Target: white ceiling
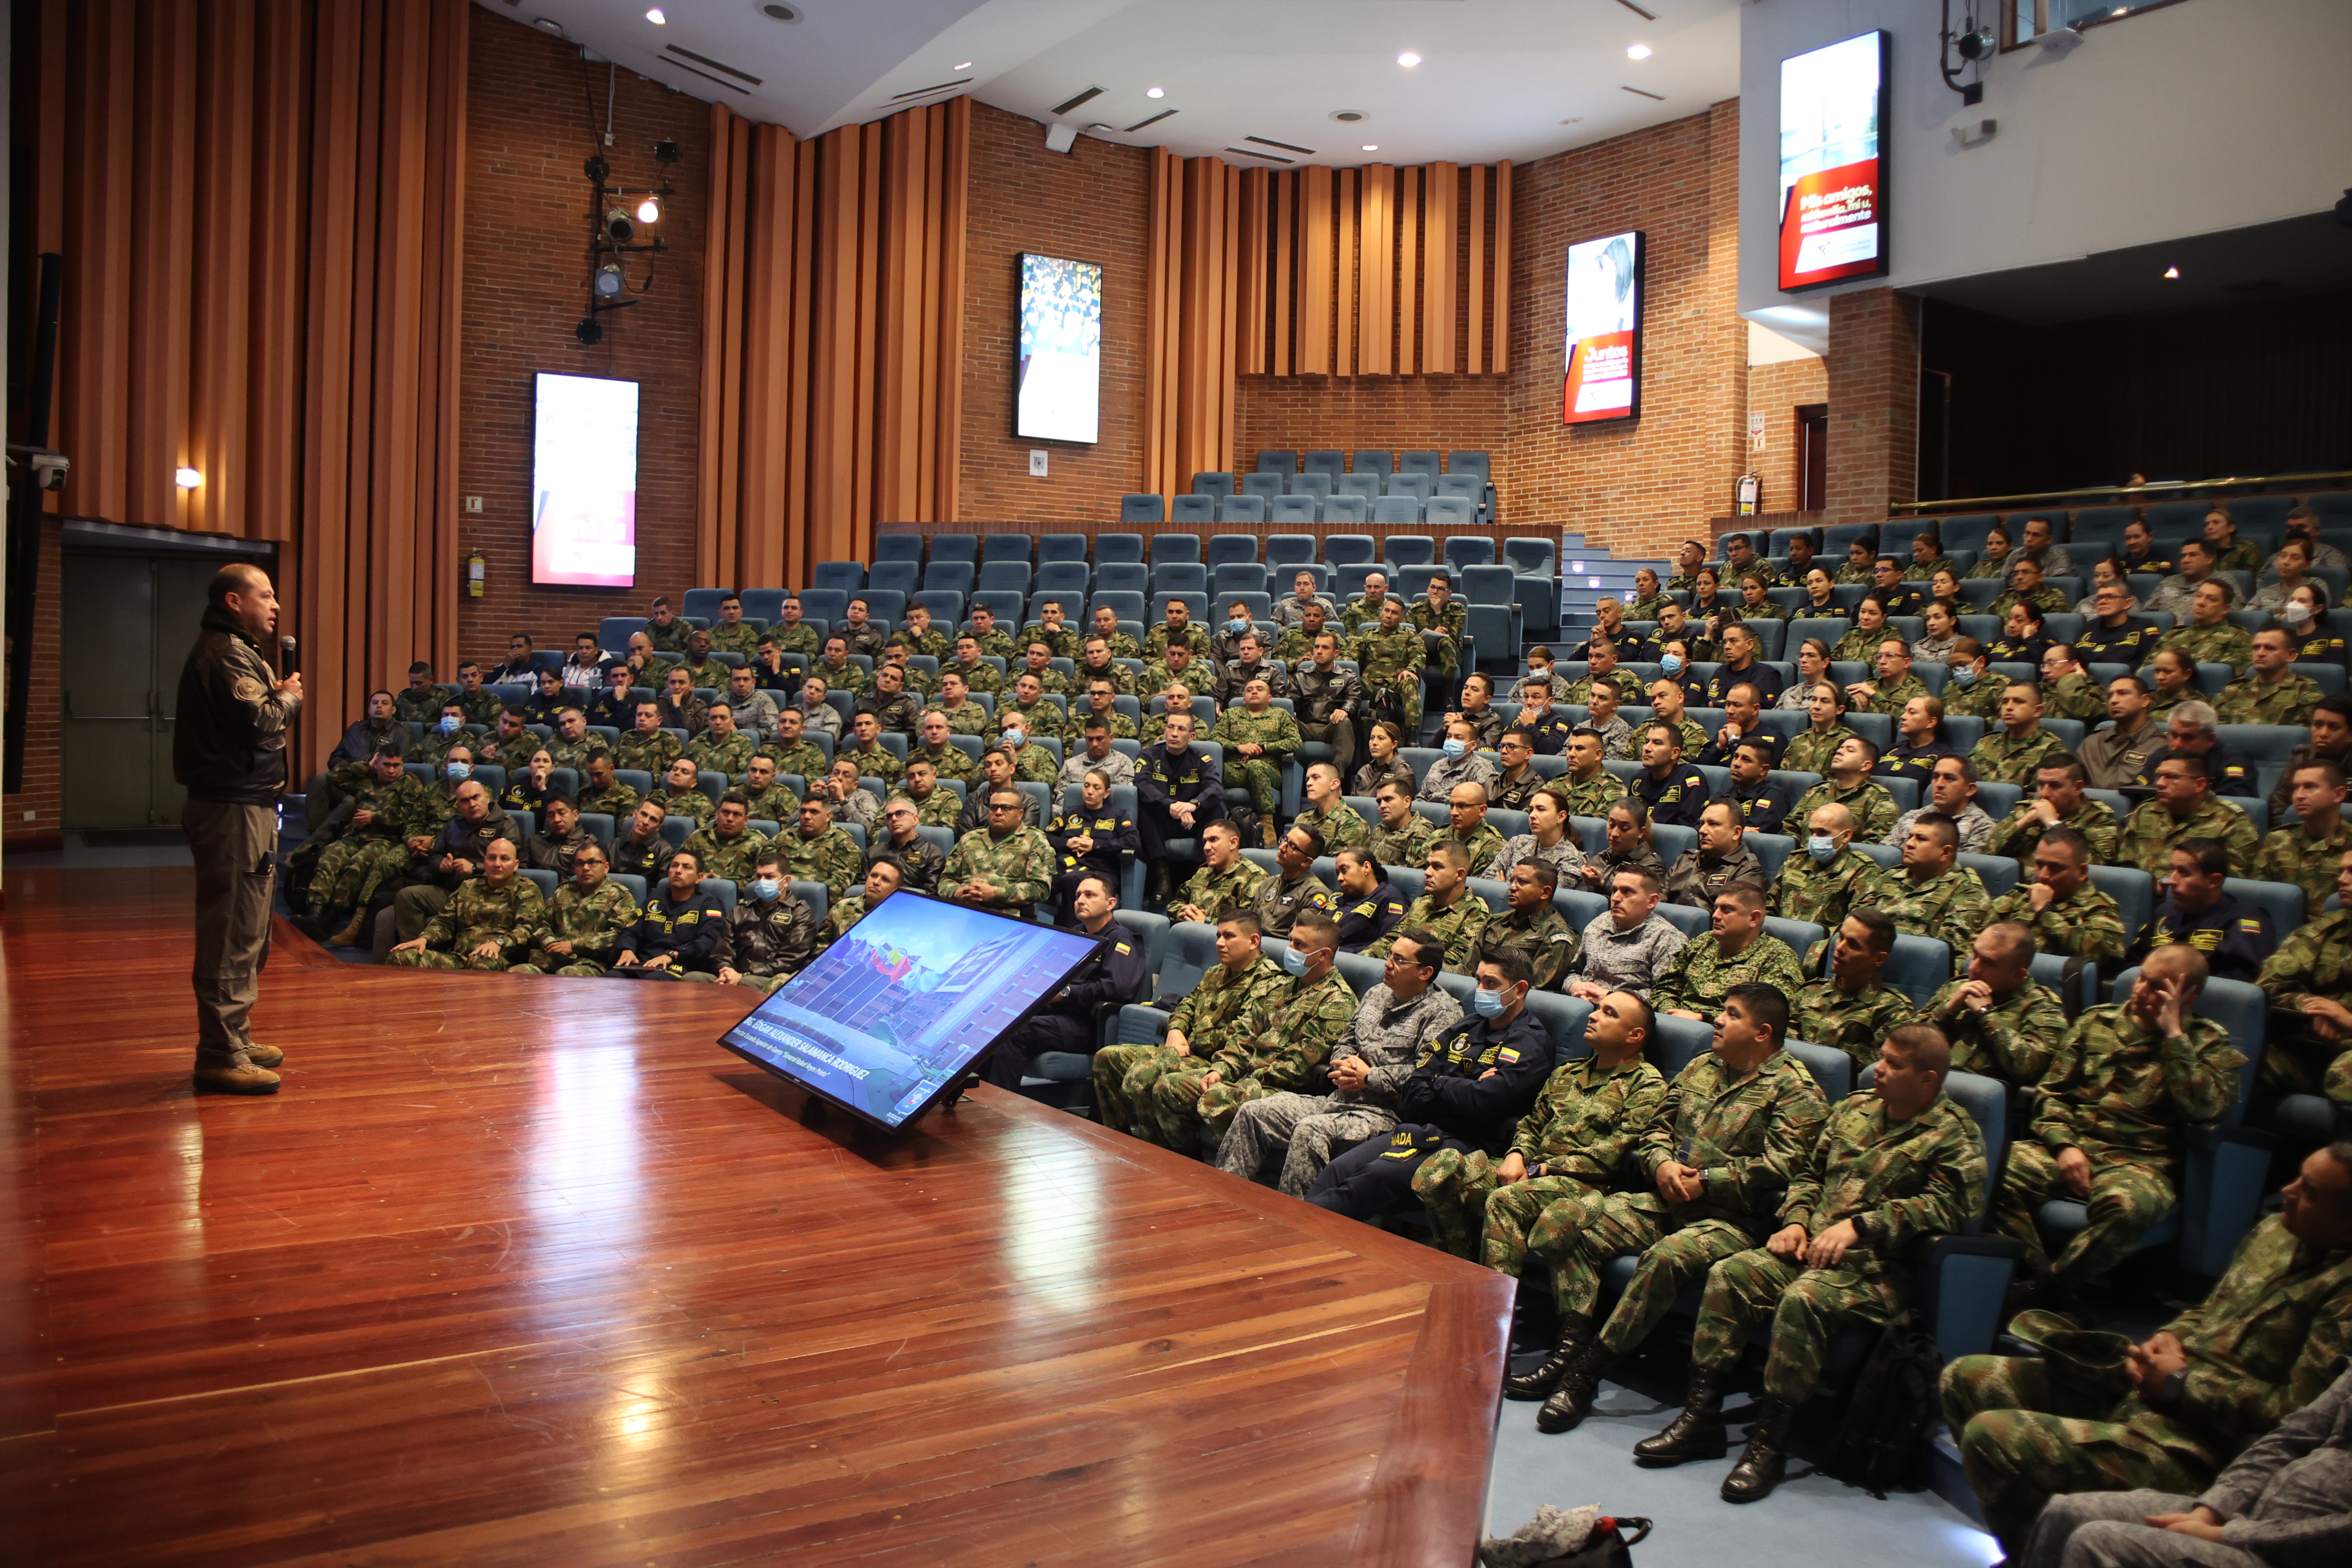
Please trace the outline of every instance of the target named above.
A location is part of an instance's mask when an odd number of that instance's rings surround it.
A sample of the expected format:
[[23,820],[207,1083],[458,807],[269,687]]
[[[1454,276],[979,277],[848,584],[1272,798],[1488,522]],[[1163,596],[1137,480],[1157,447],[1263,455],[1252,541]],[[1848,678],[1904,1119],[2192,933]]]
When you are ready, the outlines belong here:
[[[772,21],[758,0],[667,0],[660,26],[646,18],[649,0],[477,0],[487,9],[526,24],[554,22],[567,38],[650,78],[805,136],[960,94],[1041,121],[1110,126],[1104,139],[1198,155],[1246,148],[1306,163],[1525,161],[1693,114],[1738,92],[1741,0],[1636,0],[1657,19],[1646,21],[1623,0],[805,0],[799,23]],[[665,52],[675,47],[720,63],[759,83]],[[1054,108],[1092,87],[1101,94],[1057,118]],[[1167,109],[1177,112],[1138,132],[1123,130]],[[1244,140],[1253,136],[1312,150],[1307,155]],[[1369,115],[1358,125],[1330,120],[1339,110]],[[1415,68],[1396,63],[1407,49],[1424,57]],[[1625,55],[1637,43],[1654,51],[1639,62]]]

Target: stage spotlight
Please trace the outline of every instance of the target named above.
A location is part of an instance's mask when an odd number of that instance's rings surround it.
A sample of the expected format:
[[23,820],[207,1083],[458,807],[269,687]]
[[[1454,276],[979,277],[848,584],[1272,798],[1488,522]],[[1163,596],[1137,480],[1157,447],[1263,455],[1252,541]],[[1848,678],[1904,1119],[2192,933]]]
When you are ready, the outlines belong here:
[[614,243],[625,244],[633,237],[634,225],[626,210],[617,205],[608,209],[605,217],[605,230],[608,237]]
[[177,468],[175,474],[175,485],[184,489],[192,489],[200,486],[204,479],[201,472],[193,467],[182,466]]
[[678,146],[673,140],[664,139],[655,144],[654,151],[657,163],[667,165],[677,162],[680,155]]
[[607,262],[598,268],[593,282],[594,292],[601,299],[612,299],[619,297],[624,291],[625,281],[622,268],[618,263]]
[[636,219],[639,224],[651,225],[657,221],[659,215],[658,199],[649,195],[640,205],[636,211]]

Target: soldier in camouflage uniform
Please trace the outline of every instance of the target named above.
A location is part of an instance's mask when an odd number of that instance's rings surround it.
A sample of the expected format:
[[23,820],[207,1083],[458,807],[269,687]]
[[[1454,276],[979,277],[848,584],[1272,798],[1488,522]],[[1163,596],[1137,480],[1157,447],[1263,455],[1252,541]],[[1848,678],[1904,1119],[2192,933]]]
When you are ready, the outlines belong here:
[[1457,665],[1466,620],[1466,605],[1454,598],[1450,580],[1442,574],[1432,576],[1423,599],[1413,604],[1406,615],[1406,623],[1421,637],[1424,649],[1426,665],[1445,676],[1452,676]]
[[425,925],[420,937],[394,947],[389,963],[413,967],[503,971],[528,951],[544,927],[545,909],[535,884],[520,875],[514,844],[499,837],[486,847],[482,875],[463,881]]
[[2126,819],[2116,849],[2116,863],[2144,869],[2159,881],[2169,873],[2171,853],[2185,840],[2200,837],[2217,840],[2229,854],[2232,874],[2251,869],[2260,846],[2252,820],[2243,811],[2212,797],[2204,758],[2169,751],[2157,765],[2153,784],[2156,798],[2141,805]]
[[739,654],[749,661],[756,653],[759,632],[742,620],[742,606],[739,597],[730,592],[720,602],[718,622],[707,631],[710,647],[717,650]]
[[722,795],[711,822],[690,835],[683,847],[694,851],[706,877],[724,879],[737,885],[739,894],[751,879],[757,858],[768,842],[761,835],[747,827],[750,813],[748,797],[732,789]]
[[379,888],[406,870],[412,856],[406,839],[414,833],[436,830],[431,787],[406,772],[396,754],[380,750],[366,765],[366,773],[330,814],[320,832],[295,851],[295,857],[316,858],[310,883],[310,913],[314,927],[322,933],[341,928],[353,911],[364,910]]
[[1965,954],[1965,973],[1937,990],[1922,1016],[1940,1028],[1951,1046],[1954,1068],[2027,1089],[2040,1085],[2065,1039],[2068,1025],[2060,995],[2032,979],[2031,967],[2038,948],[2031,931],[2014,921],[2000,921],[1978,934]]
[[1098,606],[1093,611],[1088,636],[1090,640],[1098,639],[1105,644],[1110,657],[1118,659],[1141,659],[1144,654],[1134,637],[1119,628],[1117,612],[1108,605]]
[[[2026,1299],[2064,1297],[2132,1254],[2144,1232],[2176,1207],[2173,1170],[2182,1124],[2215,1118],[2234,1100],[2242,1058],[2220,1023],[2191,1014],[2208,976],[2203,956],[2183,943],[2157,949],[2146,959],[2128,1001],[2089,1008],[2076,1019],[2044,1076],[2030,1131],[2011,1144],[1991,1226],[2024,1243],[2032,1277],[2023,1290]],[[2086,1202],[2089,1222],[2053,1262],[2045,1256],[2034,1215],[2044,1202],[2063,1195]]]
[[[1813,722],[1806,731],[1787,742],[1779,764],[1786,771],[1827,774],[1830,761],[1841,745],[1856,733],[1843,721],[1843,697],[1832,682],[1821,681],[1812,688]],[[1821,721],[1824,711],[1831,717],[1826,725]]]
[[649,701],[637,704],[634,731],[623,736],[613,752],[616,767],[643,771],[659,779],[683,753],[683,747],[677,738],[660,726],[657,704]]
[[739,791],[744,796],[751,819],[782,823],[793,820],[797,814],[801,796],[778,780],[778,769],[774,759],[764,754],[755,754],[747,765]]
[[694,762],[699,771],[720,773],[733,778],[746,773],[755,750],[755,739],[735,728],[731,705],[722,700],[709,705],[706,732],[687,746],[684,755]]
[[2275,829],[2262,841],[2248,873],[2252,879],[2301,886],[2305,895],[2306,920],[2315,920],[2337,881],[2337,868],[2345,852],[2352,849],[2352,823],[2345,822],[2341,808],[2347,795],[2344,774],[2333,763],[2313,762],[2294,767],[2286,782],[2293,808],[2301,819],[2294,825]]
[[1406,608],[1403,602],[1389,595],[1387,574],[1381,571],[1373,571],[1366,574],[1362,595],[1340,608],[1339,616],[1341,627],[1351,633],[1358,633],[1380,624],[1390,602],[1397,603],[1400,618]]
[[2038,1357],[1967,1356],[1949,1363],[1941,1379],[1942,1408],[1988,1525],[2016,1562],[2037,1514],[2052,1496],[2145,1488],[2179,1494],[2195,1494],[2241,1449],[2326,1390],[2352,1345],[2352,1173],[2329,1149],[2305,1158],[2282,1214],[2264,1219],[2240,1243],[2231,1265],[2206,1299],[2136,1347],[2117,1334],[2081,1331],[2067,1320],[2039,1312],[2021,1313],[2011,1331],[2047,1351]]
[[2070,754],[2058,738],[2040,727],[2044,706],[2039,689],[2031,681],[2012,681],[2005,688],[2000,705],[2001,730],[1989,729],[1969,755],[1981,778],[2022,786],[2032,784],[2036,771],[2048,763],[2070,760]]
[[566,708],[558,718],[555,736],[539,747],[548,752],[554,766],[573,769],[575,773],[584,772],[588,758],[610,749],[603,737],[588,731],[584,714],[579,708]]
[[1031,906],[1046,901],[1056,869],[1056,856],[1042,832],[1024,824],[1025,799],[1008,785],[1000,785],[990,792],[986,829],[962,836],[950,854],[940,878],[941,895],[979,908],[1025,919]]
[[1773,987],[1783,998],[1795,996],[1805,984],[1797,956],[1783,942],[1764,932],[1762,894],[1746,884],[1735,884],[1717,894],[1712,908],[1712,930],[1683,944],[1656,980],[1650,1002],[1656,1010],[1704,1021],[1719,1012],[1731,991],[1745,984]]
[[1728,1502],[1758,1501],[1776,1488],[1784,1473],[1786,1436],[1793,1412],[1817,1389],[1832,1338],[1844,1329],[1878,1327],[1906,1307],[1914,1271],[1906,1252],[1917,1237],[1958,1230],[1980,1210],[1987,1166],[1983,1138],[1972,1116],[1943,1092],[1950,1064],[1945,1040],[1932,1026],[1910,1025],[1880,1047],[1874,1088],[1834,1107],[1780,1204],[1780,1228],[1761,1247],[1722,1260],[1710,1268],[1694,1333],[1689,1391],[1685,1410],[1664,1431],[1634,1446],[1638,1460],[1653,1466],[1722,1456],[1727,1448],[1722,1399],[1752,1328],[1770,1321],[1762,1394],[1746,1448],[1720,1489]]
[[452,700],[436,718],[422,730],[404,755],[404,761],[425,763],[439,772],[452,748],[463,746],[470,751],[475,738],[462,731],[463,718],[461,709]]
[[860,892],[829,900],[828,912],[821,932],[820,951],[853,928],[870,908],[883,900],[902,885],[905,873],[894,857],[885,855],[867,863]]
[[1080,651],[1081,639],[1078,628],[1065,618],[1064,604],[1057,597],[1040,600],[1035,606],[1038,618],[1024,625],[1021,633],[1023,646],[1042,640],[1047,645],[1051,657],[1076,660]]
[[1001,738],[1006,727],[1017,725],[1029,736],[1064,740],[1068,718],[1063,706],[1049,700],[1034,673],[1024,669],[1014,680],[1013,697],[998,701],[991,733]]
[[1801,797],[1788,815],[1790,818],[1810,822],[1814,809],[1832,804],[1845,807],[1855,823],[1854,837],[1872,843],[1882,842],[1901,815],[1890,792],[1871,779],[1871,769],[1878,757],[1875,746],[1857,735],[1843,742],[1833,755],[1829,776]]
[[780,711],[773,738],[759,749],[758,754],[769,756],[774,762],[777,774],[798,776],[806,781],[823,777],[829,763],[821,748],[804,737],[805,717],[794,707],[788,706]]
[[1460,841],[1442,837],[1429,843],[1424,853],[1424,892],[1409,906],[1403,922],[1388,936],[1364,949],[1367,957],[1384,958],[1399,935],[1408,928],[1418,929],[1444,948],[1445,969],[1460,973],[1490,915],[1486,904],[1468,889],[1469,857]]
[[1239,855],[1239,836],[1228,821],[1217,820],[1204,826],[1199,837],[1204,862],[1168,901],[1171,919],[1214,924],[1230,913],[1255,910],[1259,889],[1266,874]]
[[1098,677],[1088,682],[1073,700],[1065,734],[1065,752],[1072,752],[1083,744],[1086,725],[1099,719],[1110,738],[1138,739],[1138,724],[1114,705],[1118,693],[1115,683]]
[[1339,850],[1369,842],[1371,829],[1355,809],[1345,803],[1339,770],[1330,763],[1318,763],[1307,766],[1305,775],[1306,807],[1293,821],[1292,826],[1312,829],[1324,843],[1326,853],[1337,856]]
[[919,759],[930,764],[937,778],[959,780],[970,784],[977,782],[981,773],[977,761],[951,742],[952,726],[943,711],[936,708],[926,710],[920,721],[918,742],[908,752],[908,765]]
[[616,763],[613,753],[608,751],[589,758],[585,773],[585,781],[575,802],[583,814],[601,813],[612,816],[616,825],[634,812],[641,797],[634,787],[619,782],[614,775]]
[[1279,1021],[1281,1005],[1293,994],[1289,976],[1261,951],[1255,916],[1244,910],[1227,911],[1217,922],[1216,949],[1220,962],[1205,974],[1171,1016],[1164,1044],[1115,1045],[1096,1052],[1092,1067],[1097,1118],[1104,1126],[1189,1152],[1196,1141],[1187,1130],[1171,1144],[1152,1108],[1154,1085],[1169,1073],[1186,1072],[1231,1045],[1244,1048]]
[[917,806],[919,825],[955,828],[961,817],[963,804],[953,792],[939,784],[936,772],[929,761],[919,756],[909,758],[901,794]]
[[1082,688],[1097,680],[1108,680],[1116,695],[1138,695],[1137,673],[1115,657],[1108,640],[1099,634],[1089,634],[1083,646],[1084,653],[1076,666],[1073,685]]
[[2048,758],[2038,765],[2033,775],[2034,795],[2023,800],[1997,825],[1984,852],[2031,863],[2044,831],[2061,826],[2076,830],[2085,837],[2094,864],[2113,864],[2122,826],[2105,803],[2086,798],[2088,777],[2082,764],[2071,756],[2060,755]]
[[1449,793],[1448,808],[1452,826],[1443,837],[1460,845],[1469,857],[1471,876],[1485,878],[1507,844],[1500,832],[1486,819],[1487,795],[1484,784],[1465,783],[1455,785]]
[[1833,804],[1818,805],[1803,818],[1807,837],[1801,841],[1801,854],[1792,854],[1784,861],[1769,891],[1768,911],[1775,917],[1821,925],[1825,931],[1836,929],[1879,868],[1874,860],[1851,846],[1854,832],[1854,816],[1845,805]]
[[940,694],[932,707],[946,719],[949,733],[975,736],[992,735],[994,731],[990,715],[982,705],[971,700],[964,676],[950,667],[944,669],[940,680]]
[[1613,644],[1595,638],[1591,646],[1587,675],[1570,683],[1562,700],[1566,704],[1591,707],[1593,688],[1604,683],[1613,686],[1618,691],[1621,702],[1639,704],[1646,699],[1641,678],[1633,672],[1618,668],[1618,651]]
[[1145,639],[1143,656],[1147,662],[1157,659],[1166,653],[1171,643],[1181,643],[1190,648],[1194,657],[1207,657],[1212,651],[1211,637],[1207,630],[1191,622],[1189,606],[1180,600],[1171,600],[1167,604],[1163,622],[1150,629]]
[[1999,718],[2000,703],[2007,689],[2004,681],[1992,676],[1990,669],[1990,657],[1982,644],[1970,637],[1958,637],[1948,662],[1953,673],[1942,697],[1946,716],[1969,716],[1986,719],[1989,725]]
[[880,778],[887,785],[895,784],[902,776],[904,765],[896,753],[880,742],[881,728],[878,718],[871,712],[860,712],[851,720],[851,737],[836,748],[836,759],[846,758],[856,763],[860,775]]
[[2032,935],[2040,951],[2096,963],[2109,974],[2120,970],[2129,946],[2119,907],[2113,898],[2089,884],[2090,846],[2086,837],[2071,828],[2053,828],[2034,849],[2033,877],[1992,902],[1990,920],[2020,924]]
[[826,887],[829,900],[842,896],[859,879],[862,858],[855,843],[845,832],[834,825],[830,803],[821,795],[814,793],[801,804],[794,826],[769,841],[782,858],[790,880],[819,882]]
[[1878,975],[1892,952],[1895,932],[1893,922],[1878,910],[1865,907],[1849,910],[1836,929],[1831,973],[1808,982],[1792,998],[1791,1032],[1796,1038],[1842,1050],[1860,1068],[1878,1059],[1882,1044],[1897,1029],[1914,1021],[1916,1011],[1909,997],[1881,984]]
[[1202,1068],[1188,1066],[1160,1078],[1153,1086],[1147,1112],[1159,1122],[1160,1143],[1185,1152],[1197,1152],[1205,1128],[1212,1151],[1220,1146],[1241,1106],[1267,1096],[1301,1091],[1346,1033],[1354,1016],[1358,997],[1336,969],[1337,927],[1327,912],[1312,911],[1298,916],[1290,935],[1291,955],[1285,963],[1296,978],[1269,1009],[1267,1026],[1251,1037],[1228,1037]]
[[546,915],[528,954],[509,967],[512,973],[537,973],[593,977],[604,974],[617,952],[620,932],[635,925],[640,914],[636,901],[625,888],[609,879],[609,860],[603,847],[593,841],[580,849],[574,859],[574,879],[560,886],[551,899],[545,900]]
[[1220,674],[1214,662],[1196,655],[1190,642],[1178,641],[1145,666],[1139,684],[1141,694],[1160,695],[1180,685],[1192,691],[1206,693],[1213,691]]
[[1420,679],[1423,647],[1419,634],[1403,626],[1402,601],[1385,600],[1377,626],[1360,634],[1351,652],[1359,666],[1359,678],[1367,694],[1368,720],[1386,716],[1398,717],[1409,740],[1419,733],[1423,699]]
[[[1655,1189],[1560,1200],[1548,1206],[1528,1237],[1529,1251],[1551,1266],[1562,1330],[1553,1355],[1533,1373],[1506,1384],[1515,1398],[1547,1397],[1537,1425],[1547,1433],[1571,1429],[1587,1415],[1605,1368],[1644,1339],[1680,1291],[1704,1279],[1716,1263],[1759,1245],[1784,1186],[1797,1175],[1827,1116],[1827,1103],[1811,1076],[1786,1049],[1788,1010],[1784,995],[1768,984],[1745,984],[1726,997],[1712,1048],[1673,1079],[1657,1118],[1632,1152],[1643,1178]],[[1603,1268],[1618,1255],[1640,1254],[1633,1279],[1597,1333],[1591,1319]]]
[[1423,862],[1429,845],[1437,836],[1437,828],[1413,809],[1411,788],[1393,781],[1381,784],[1375,800],[1380,821],[1370,827],[1367,844],[1382,866],[1417,867]]
[[1517,1126],[1508,1152],[1497,1161],[1476,1150],[1439,1149],[1421,1163],[1412,1184],[1429,1218],[1433,1242],[1444,1250],[1516,1279],[1526,1263],[1528,1232],[1550,1204],[1598,1195],[1607,1189],[1633,1146],[1654,1125],[1666,1098],[1666,1080],[1643,1056],[1651,1035],[1652,1013],[1639,998],[1618,991],[1601,997],[1586,1024],[1585,1039],[1591,1054],[1558,1066]]
[[965,629],[958,637],[959,646],[967,637],[973,641],[980,655],[1003,658],[1010,668],[1018,662],[1019,655],[1011,636],[995,623],[993,613],[986,605],[973,606]]
[[1207,737],[1223,746],[1226,788],[1245,790],[1263,824],[1267,845],[1274,841],[1275,818],[1280,799],[1283,765],[1303,743],[1292,713],[1271,707],[1272,689],[1265,679],[1253,679],[1244,688],[1242,707],[1226,710]]
[[959,678],[969,691],[997,695],[1003,689],[1004,678],[995,668],[982,661],[982,651],[976,639],[967,635],[956,638],[954,656],[940,666],[942,706],[950,706],[950,689],[946,682],[950,674]]
[[[1285,626],[1279,633],[1272,652],[1276,658],[1292,663],[1310,658],[1316,638],[1328,632],[1338,639],[1345,636],[1339,629],[1329,625],[1329,609],[1318,599],[1308,603],[1300,612],[1298,621]],[[1286,606],[1277,605],[1277,615]]]
[[[2272,1006],[2260,1081],[2273,1093],[2322,1094],[2335,1105],[2340,1128],[2352,1114],[2352,1013],[2344,1003],[2352,991],[2352,914],[2342,909],[2311,917],[2264,963],[2258,980]],[[2344,903],[2352,903],[2352,846],[2336,857],[2336,889]]]
[[1916,817],[1902,847],[1902,862],[1897,868],[1883,868],[1868,885],[1862,900],[1887,913],[1900,931],[1944,942],[1953,953],[1962,952],[1989,921],[1991,900],[1976,871],[1957,864],[1959,848],[1958,830],[1952,819],[1936,811]]
[[527,766],[530,757],[543,743],[535,732],[531,731],[519,710],[501,708],[492,720],[493,729],[488,736],[476,738],[471,746],[475,760],[513,768]]
[[2217,662],[2229,665],[2236,676],[2243,677],[2251,666],[2252,648],[2251,634],[2227,618],[2231,591],[2218,580],[2209,580],[2195,590],[2189,619],[2162,635],[2158,645],[2158,651],[2174,650],[2191,663]]
[[438,723],[445,707],[453,701],[452,694],[430,679],[430,665],[417,660],[408,670],[408,683],[394,698],[394,718],[407,728],[412,735],[420,735]]
[[[646,645],[649,649],[683,653],[695,628],[673,610],[667,596],[660,596],[652,605],[646,625],[638,635],[646,638]],[[795,606],[795,619],[797,600],[790,602]]]
[[1562,800],[1570,816],[1605,818],[1611,806],[1626,794],[1623,781],[1605,768],[1602,739],[1587,727],[1573,733],[1567,748],[1568,770],[1543,786]]
[[732,667],[711,657],[712,643],[709,630],[698,629],[690,635],[683,668],[694,689],[724,691]]
[[2273,626],[2253,635],[2251,647],[2252,671],[2231,682],[2213,700],[2221,723],[2305,726],[2324,692],[2315,680],[2294,672],[2294,640],[2289,632]]
[[681,816],[692,818],[698,826],[710,821],[715,814],[715,803],[700,784],[698,772],[690,759],[681,757],[671,765],[662,783],[647,798],[661,805],[667,816]]
[[789,891],[781,857],[771,844],[756,856],[755,877],[743,882],[741,895],[724,921],[711,955],[713,971],[688,970],[684,979],[742,988],[764,994],[772,993],[804,967],[819,951],[817,922],[810,907]]
[[1327,851],[1320,838],[1310,831],[1295,826],[1281,836],[1276,852],[1277,873],[1262,879],[1252,907],[1265,937],[1287,938],[1296,921],[1309,912],[1337,916],[1339,898],[1312,870],[1313,862]]
[[1528,963],[1532,988],[1555,992],[1578,950],[1579,936],[1551,903],[1559,881],[1556,868],[1544,861],[1531,859],[1515,865],[1507,884],[1507,909],[1500,914],[1489,913],[1462,966],[1455,972],[1475,977],[1478,964],[1506,948],[1519,952]]

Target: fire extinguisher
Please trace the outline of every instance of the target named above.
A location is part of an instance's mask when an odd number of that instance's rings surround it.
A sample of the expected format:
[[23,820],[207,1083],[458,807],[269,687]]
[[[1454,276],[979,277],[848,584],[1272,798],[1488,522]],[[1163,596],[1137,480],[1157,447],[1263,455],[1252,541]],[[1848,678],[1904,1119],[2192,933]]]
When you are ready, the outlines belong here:
[[467,597],[478,599],[484,595],[487,566],[486,558],[478,549],[467,556],[466,591]]
[[1736,483],[1735,514],[1743,516],[1755,515],[1761,510],[1761,479],[1758,474],[1751,472],[1740,477]]

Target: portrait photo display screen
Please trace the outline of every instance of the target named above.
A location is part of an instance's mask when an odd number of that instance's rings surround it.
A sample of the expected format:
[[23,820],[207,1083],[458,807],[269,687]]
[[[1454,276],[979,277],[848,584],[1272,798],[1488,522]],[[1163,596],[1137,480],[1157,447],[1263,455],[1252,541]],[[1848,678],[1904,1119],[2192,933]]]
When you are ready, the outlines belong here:
[[1098,440],[1103,268],[1096,264],[1025,253],[1020,255],[1019,353],[1015,437],[1089,444]]
[[1778,288],[1790,292],[1859,277],[1884,275],[1889,269],[1886,213],[1887,173],[1882,132],[1886,110],[1887,33],[1874,31],[1782,60],[1780,77]]
[[897,1129],[919,1116],[1003,1035],[1057,989],[1097,947],[1097,940],[902,890],[890,895],[728,1032],[719,1042],[747,1059],[881,1127]]
[[1638,416],[1642,337],[1643,234],[1629,231],[1570,245],[1567,258],[1564,422],[1571,426]]
[[533,461],[531,581],[535,584],[625,588],[634,587],[639,385],[634,381],[541,373],[536,375]]

